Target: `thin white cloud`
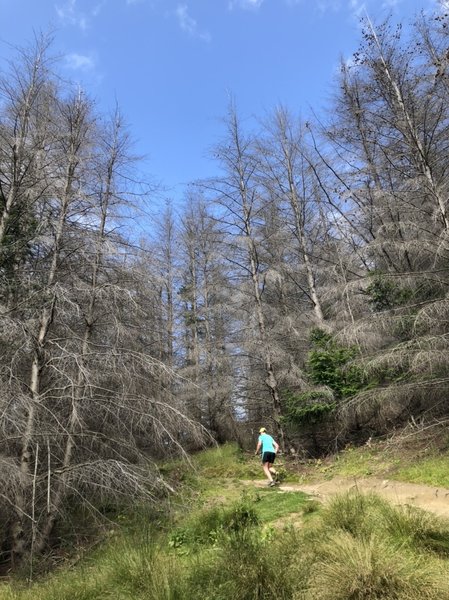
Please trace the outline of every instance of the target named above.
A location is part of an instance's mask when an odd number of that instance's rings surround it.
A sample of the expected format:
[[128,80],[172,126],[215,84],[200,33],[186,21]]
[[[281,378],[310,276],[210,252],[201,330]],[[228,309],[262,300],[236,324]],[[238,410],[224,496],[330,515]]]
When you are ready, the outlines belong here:
[[249,10],[256,10],[260,8],[264,1],[265,0],[230,0],[228,6],[230,10],[231,10],[237,7],[238,8]]
[[100,13],[107,0],[99,0],[92,6],[88,12],[82,11],[79,7],[78,0],[67,0],[62,4],[55,4],[54,7],[57,15],[63,25],[71,25],[80,28],[83,32],[88,28],[91,19],[97,17]]
[[202,40],[208,42],[212,39],[209,33],[200,31],[197,22],[194,18],[189,15],[188,10],[188,6],[185,4],[181,4],[177,6],[175,11],[175,15],[178,21],[178,23],[181,29],[191,36]]
[[101,11],[103,7],[106,3],[106,0],[102,0],[99,2],[92,8],[91,15],[94,17],[98,16]]
[[324,13],[333,12],[337,12],[342,8],[342,4],[341,0],[318,0],[317,3],[317,7],[320,12],[324,14]]
[[91,70],[95,67],[95,61],[93,57],[76,53],[71,53],[65,56],[66,65],[69,69],[76,70],[80,70],[84,71]]
[[78,10],[77,4],[77,0],[68,0],[65,4],[61,5],[55,5],[55,9],[58,16],[61,21],[64,25],[73,25],[78,27],[83,30],[87,29],[87,19],[85,15]]
[[369,12],[367,7],[367,3],[362,0],[350,0],[348,5],[352,14],[356,17],[359,17],[362,13],[366,13]]
[[[365,9],[365,2],[362,0],[314,0],[313,8],[323,16],[329,13],[336,13],[348,9],[351,13],[356,14],[360,13],[361,11]],[[307,0],[284,0],[285,3],[290,6],[296,6],[307,3]],[[390,0],[393,2],[398,0]]]

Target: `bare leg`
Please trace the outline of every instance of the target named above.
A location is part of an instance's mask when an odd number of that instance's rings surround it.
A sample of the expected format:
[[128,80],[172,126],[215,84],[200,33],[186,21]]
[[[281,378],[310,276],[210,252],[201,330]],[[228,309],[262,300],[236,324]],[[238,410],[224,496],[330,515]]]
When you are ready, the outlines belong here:
[[270,482],[273,481],[272,475],[270,471],[270,463],[266,462],[268,463],[263,463],[263,469],[267,477],[267,478]]

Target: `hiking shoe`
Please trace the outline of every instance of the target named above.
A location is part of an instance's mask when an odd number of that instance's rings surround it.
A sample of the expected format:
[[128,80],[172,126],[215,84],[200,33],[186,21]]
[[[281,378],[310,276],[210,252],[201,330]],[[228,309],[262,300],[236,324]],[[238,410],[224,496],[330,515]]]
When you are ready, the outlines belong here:
[[270,481],[268,485],[270,486],[268,487],[274,487],[276,485],[275,481]]

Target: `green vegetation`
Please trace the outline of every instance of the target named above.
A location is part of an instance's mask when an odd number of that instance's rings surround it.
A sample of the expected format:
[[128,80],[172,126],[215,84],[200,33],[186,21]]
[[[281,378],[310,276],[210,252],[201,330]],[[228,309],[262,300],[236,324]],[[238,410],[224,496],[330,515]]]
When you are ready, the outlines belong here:
[[319,329],[312,330],[310,338],[314,348],[309,354],[308,361],[308,371],[311,380],[314,384],[326,386],[332,390],[337,399],[349,398],[362,389],[367,387],[365,376],[361,369],[350,363],[358,355],[357,348],[343,346],[335,341],[331,335]]
[[306,371],[310,383],[317,388],[295,393],[290,390],[284,390],[283,394],[284,406],[283,422],[297,427],[304,424],[313,425],[322,421],[336,409],[340,401],[351,397],[361,390],[370,388],[375,385],[376,381],[368,381],[364,373],[353,361],[358,355],[357,347],[349,347],[341,345],[328,333],[318,328],[311,330],[310,340],[313,349],[309,352],[306,366]]
[[415,446],[412,442],[409,446],[388,444],[380,442],[371,442],[367,445],[359,447],[349,445],[336,455],[328,458],[315,460],[312,465],[303,471],[303,480],[330,479],[334,477],[375,477],[445,488],[449,489],[449,456],[447,452],[447,439],[437,439],[434,443],[422,448]]
[[413,289],[399,285],[394,280],[386,278],[384,274],[377,271],[368,274],[372,279],[366,290],[369,298],[369,302],[374,312],[378,312],[401,306],[410,301],[413,296]]
[[396,478],[405,481],[449,488],[449,455],[439,453],[421,460],[419,463],[413,462],[398,469]]
[[349,446],[335,457],[328,460],[324,460],[318,459],[311,473],[311,477],[327,478],[331,478],[335,476],[351,477],[381,476],[388,473],[390,475],[392,470],[396,468],[398,461],[394,456],[386,456],[380,446],[374,445],[371,447],[359,447]]
[[[120,517],[121,530],[111,530],[104,544],[71,569],[66,568],[28,588],[22,583],[11,583],[0,588],[0,599],[7,600],[184,600],[189,597],[204,600],[363,600],[376,599],[419,600],[449,600],[449,583],[445,574],[449,565],[449,522],[418,509],[407,507],[397,508],[373,494],[347,493],[336,497],[324,508],[300,492],[254,487],[244,482],[256,472],[259,480],[262,476],[259,464],[229,444],[199,454],[192,459],[196,470],[188,472],[186,466],[179,462],[164,466],[164,470],[173,482],[177,473],[184,482],[170,518],[155,520],[142,513]],[[329,473],[349,472],[363,475],[373,465],[397,469],[395,458],[382,453],[379,446],[355,450],[349,447],[328,469]],[[439,471],[436,454],[433,459],[425,458],[423,465],[435,464],[434,473],[440,473],[446,459],[442,457]],[[316,462],[315,469],[319,472],[325,465]]]

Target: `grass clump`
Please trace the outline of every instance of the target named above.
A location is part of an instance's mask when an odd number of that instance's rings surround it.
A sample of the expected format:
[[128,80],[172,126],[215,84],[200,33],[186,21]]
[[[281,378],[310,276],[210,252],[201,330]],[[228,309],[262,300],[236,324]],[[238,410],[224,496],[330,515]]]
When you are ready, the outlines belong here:
[[394,507],[387,504],[383,507],[382,514],[384,527],[391,537],[396,540],[399,545],[406,545],[410,548],[420,551],[422,550],[430,552],[440,556],[449,557],[449,522],[434,515],[418,508],[409,506],[401,507]]
[[147,600],[183,600],[185,588],[182,566],[175,557],[165,551],[158,540],[144,537],[126,538],[111,550],[108,559],[108,570],[110,574],[109,583],[113,589],[122,591],[126,598],[141,598]]
[[260,476],[261,469],[259,464],[254,460],[249,460],[243,451],[234,443],[227,443],[222,446],[212,448],[197,454],[193,460],[195,466],[202,477],[208,479],[220,479],[220,478],[244,480]]
[[317,600],[419,600],[429,599],[441,600],[449,598],[449,587],[446,580],[441,574],[441,565],[425,561],[414,555],[391,545],[387,539],[375,535],[365,538],[357,538],[347,532],[339,531],[328,537],[318,550],[318,560],[314,561],[306,598]]
[[244,494],[241,500],[236,502],[229,507],[219,506],[215,506],[209,509],[200,511],[196,513],[181,526],[176,528],[170,536],[169,546],[173,548],[182,548],[185,553],[200,546],[214,545],[222,532],[237,532],[258,525],[259,521],[259,517],[255,509],[249,496]]
[[285,533],[281,543],[281,538],[267,538],[261,535],[261,529],[255,528],[232,533],[223,537],[218,553],[208,560],[202,560],[191,573],[190,581],[192,597],[200,598],[204,600],[281,600],[291,600],[299,589],[305,586],[305,571],[298,567],[298,541],[293,532]]
[[322,516],[324,524],[331,530],[341,530],[350,534],[356,537],[368,537],[380,527],[380,516],[388,503],[375,494],[362,494],[357,491],[350,491],[343,494],[337,495],[324,510]]
[[382,534],[388,536],[392,543],[398,547],[406,546],[416,552],[431,552],[438,555],[449,557],[449,522],[416,507],[408,506],[395,507],[375,494],[361,494],[355,491],[336,496],[322,514],[323,521],[328,528],[332,530],[338,529],[348,533],[358,538],[369,538],[370,536]]
[[[85,572],[82,570],[74,570],[66,573],[62,576],[61,574],[54,575],[51,579],[45,582],[35,584],[29,588],[19,585],[0,585],[0,596],[1,600],[101,600],[111,598],[112,589],[110,590],[100,574],[93,576],[92,572]],[[117,594],[116,599],[121,600],[121,596]]]

